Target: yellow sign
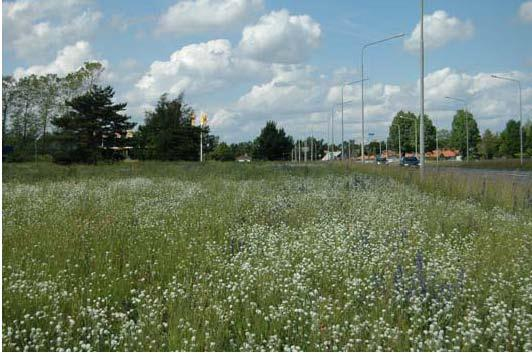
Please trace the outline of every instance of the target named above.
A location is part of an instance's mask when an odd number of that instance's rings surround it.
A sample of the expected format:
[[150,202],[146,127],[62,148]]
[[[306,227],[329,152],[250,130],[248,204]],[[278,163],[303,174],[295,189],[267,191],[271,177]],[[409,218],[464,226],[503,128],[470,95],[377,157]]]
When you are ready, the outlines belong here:
[[206,125],[207,123],[207,115],[206,113],[202,113],[200,117],[200,124],[202,127]]
[[194,126],[195,124],[196,117],[194,113],[192,113],[191,116],[191,125]]

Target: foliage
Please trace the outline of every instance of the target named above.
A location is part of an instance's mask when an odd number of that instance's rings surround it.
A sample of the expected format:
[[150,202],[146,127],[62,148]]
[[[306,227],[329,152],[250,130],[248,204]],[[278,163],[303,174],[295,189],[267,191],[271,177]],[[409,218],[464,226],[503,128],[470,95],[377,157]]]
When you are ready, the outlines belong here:
[[200,133],[203,133],[204,145],[204,153],[207,153],[213,149],[216,141],[214,137],[209,135],[209,127],[204,127],[192,126],[192,118],[194,114],[193,110],[183,102],[183,95],[171,100],[168,99],[168,95],[164,94],[160,98],[154,111],[146,112],[145,125],[139,127],[138,138],[138,146],[143,152],[141,159],[174,160],[183,160],[190,161],[199,160],[200,148]]
[[253,142],[240,142],[238,143],[232,143],[230,146],[232,153],[235,157],[235,158],[241,156],[245,155],[252,156],[255,148]]
[[486,129],[483,135],[479,145],[479,152],[481,157],[485,159],[491,159],[496,156],[498,151],[500,142],[498,136],[492,133],[490,129]]
[[76,162],[96,164],[99,158],[114,159],[113,153],[103,153],[112,147],[123,147],[127,131],[136,124],[129,122],[130,117],[120,114],[126,108],[126,103],[113,104],[114,91],[110,86],[104,87],[94,86],[85,94],[74,98],[65,104],[71,109],[62,116],[52,120],[52,124],[58,128],[56,137],[61,142],[54,154],[54,160],[60,163],[69,163]]
[[89,87],[97,81],[104,68],[100,62],[87,62],[80,69],[63,77],[52,74],[39,76],[33,75],[26,76],[16,79],[11,76],[4,76],[2,82],[3,91],[2,98],[2,128],[3,146],[12,146],[15,152],[8,157],[8,161],[23,161],[33,159],[35,154],[45,154],[50,152],[48,142],[50,138],[51,120],[64,114],[68,109],[65,102],[88,91]]
[[467,142],[469,139],[469,152],[471,158],[478,153],[478,144],[480,141],[480,133],[476,121],[471,112],[467,112],[463,110],[458,110],[453,118],[451,134],[451,144],[453,148],[459,149],[461,154],[465,159],[467,148]]
[[229,145],[225,144],[227,143],[221,142],[223,143],[219,143],[209,155],[210,159],[216,160],[219,161],[234,161],[236,157],[234,152]]
[[[389,149],[395,150],[399,150],[399,130],[400,128],[401,144],[401,151],[409,153],[416,151],[416,142],[419,144],[419,118],[418,116],[411,112],[399,111],[394,118],[389,129]],[[424,115],[425,141],[425,150],[430,151],[434,150],[436,146],[436,129],[428,115]],[[419,145],[417,149],[419,152]]]
[[[499,150],[502,155],[510,157],[519,157],[520,151],[520,121],[510,120],[506,124],[505,129],[501,132],[500,137],[500,146]],[[526,139],[524,131],[523,133],[523,139]]]
[[256,138],[255,143],[256,147],[254,151],[254,158],[273,161],[274,160],[287,160],[290,158],[290,154],[294,145],[293,140],[291,136],[287,136],[283,128],[277,128],[275,121],[268,121],[265,126],[261,131],[260,135]]
[[449,149],[452,147],[451,142],[451,133],[449,130],[445,129],[438,129],[438,148],[441,149]]

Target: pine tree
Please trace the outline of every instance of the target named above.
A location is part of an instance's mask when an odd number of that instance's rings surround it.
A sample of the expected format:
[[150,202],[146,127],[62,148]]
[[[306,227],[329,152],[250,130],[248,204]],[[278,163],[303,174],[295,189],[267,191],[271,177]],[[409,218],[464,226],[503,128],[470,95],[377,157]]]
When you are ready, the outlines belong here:
[[55,161],[67,163],[72,162],[97,163],[98,159],[111,157],[103,152],[105,147],[122,146],[127,130],[133,128],[135,124],[128,121],[130,117],[119,113],[125,110],[126,103],[113,104],[114,90],[109,86],[103,88],[99,86],[93,86],[88,92],[65,103],[70,110],[60,117],[52,120],[52,124],[58,128],[57,139],[59,143],[59,149],[54,155]]

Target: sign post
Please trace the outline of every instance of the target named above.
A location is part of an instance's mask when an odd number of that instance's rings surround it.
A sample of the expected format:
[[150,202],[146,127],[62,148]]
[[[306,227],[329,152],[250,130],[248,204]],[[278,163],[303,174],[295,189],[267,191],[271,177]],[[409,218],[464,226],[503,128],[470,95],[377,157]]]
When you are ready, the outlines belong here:
[[202,113],[200,117],[200,129],[201,127],[200,134],[200,162],[203,162],[203,140],[202,138],[204,125],[205,127],[207,123],[207,115],[206,113]]

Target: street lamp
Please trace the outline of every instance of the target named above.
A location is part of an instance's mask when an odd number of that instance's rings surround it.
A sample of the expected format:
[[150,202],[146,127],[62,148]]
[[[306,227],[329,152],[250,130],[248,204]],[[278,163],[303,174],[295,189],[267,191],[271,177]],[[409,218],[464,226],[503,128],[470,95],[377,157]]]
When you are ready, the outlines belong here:
[[466,125],[466,161],[469,162],[469,140],[468,117],[467,113],[468,113],[467,105],[467,101],[459,98],[456,98],[447,96],[444,98],[448,99],[461,102],[464,104],[465,123]]
[[345,86],[353,85],[354,84],[369,80],[369,79],[365,78],[367,79],[363,79],[345,83],[342,84],[341,91],[342,106],[341,111],[341,128],[342,148],[342,161],[344,158],[344,143],[343,145],[344,139],[344,90]]
[[[368,43],[363,46],[361,52],[361,77],[364,78],[364,55],[365,49],[371,46],[387,41],[405,36],[406,34],[403,33],[385,38],[384,39]],[[362,163],[364,163],[364,143],[365,135],[364,126],[364,80],[361,80],[361,115],[362,119],[361,126],[361,133],[362,137],[361,148]]]
[[[335,107],[339,105],[341,105],[342,109],[341,130],[342,146],[341,145],[342,161],[344,158],[344,129],[343,114],[343,110],[344,104],[352,103],[353,101],[354,100],[350,100],[345,102],[343,100],[343,86],[342,88],[342,99],[341,103],[337,103],[333,105],[332,110],[331,118],[332,124],[332,134],[333,149],[334,147],[334,117]],[[360,81],[355,81],[358,82]]]
[[520,160],[521,168],[523,165],[523,131],[522,110],[522,91],[521,84],[520,80],[515,79],[506,77],[503,77],[495,75],[491,75],[492,78],[510,81],[517,83],[519,88],[519,104],[520,126]]

